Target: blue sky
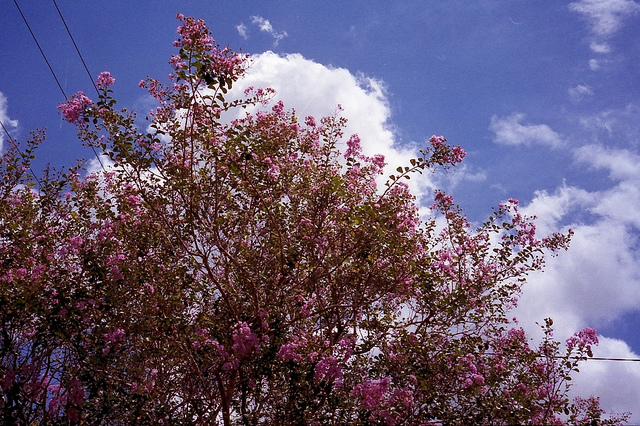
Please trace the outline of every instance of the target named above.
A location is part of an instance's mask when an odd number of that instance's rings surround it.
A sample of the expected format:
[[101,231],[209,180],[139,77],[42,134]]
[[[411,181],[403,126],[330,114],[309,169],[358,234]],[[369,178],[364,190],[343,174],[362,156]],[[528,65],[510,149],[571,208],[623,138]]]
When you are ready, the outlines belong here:
[[[328,115],[341,103],[352,131],[359,133],[368,152],[383,152],[394,167],[407,159],[433,134],[443,135],[469,152],[463,166],[449,174],[426,177],[412,189],[426,198],[436,186],[451,192],[473,221],[481,221],[499,201],[512,197],[519,199],[529,213],[539,215],[538,226],[544,233],[572,228],[577,232],[571,250],[549,261],[546,273],[532,275],[516,313],[525,329],[535,330],[535,322],[553,315],[560,339],[587,325],[598,329],[602,341],[595,356],[640,358],[640,165],[640,2],[629,0],[586,0],[543,2],[530,0],[378,1],[276,1],[202,0],[85,2],[62,0],[56,1],[94,77],[108,69],[116,78],[115,95],[120,105],[146,112],[149,98],[136,84],[147,75],[164,79],[170,71],[167,61],[173,52],[177,12],[204,19],[218,42],[251,54],[255,60],[245,84],[275,87],[287,107],[295,107],[301,114]],[[73,126],[63,123],[55,107],[64,99],[13,2],[1,2],[2,29],[0,40],[4,58],[0,63],[0,118],[16,138],[23,139],[31,129],[47,128],[47,139],[39,154],[39,167],[48,162],[59,167],[90,155],[75,137]],[[80,90],[92,96],[94,91],[52,0],[23,1],[18,2],[68,96]],[[579,392],[600,394],[606,410],[635,411],[634,421],[640,424],[640,363],[590,362],[585,365],[575,387]]]

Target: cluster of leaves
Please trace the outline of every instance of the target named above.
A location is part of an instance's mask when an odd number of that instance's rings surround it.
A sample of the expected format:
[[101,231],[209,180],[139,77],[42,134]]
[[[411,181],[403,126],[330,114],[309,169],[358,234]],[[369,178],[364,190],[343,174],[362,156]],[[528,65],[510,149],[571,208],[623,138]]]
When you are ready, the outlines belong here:
[[[528,272],[542,268],[544,252],[567,248],[569,234],[538,239],[530,219],[518,213],[517,201],[506,202],[478,229],[472,229],[449,195],[436,193],[433,215],[441,215],[447,226],[437,228],[435,219],[422,223],[413,197],[401,177],[457,164],[465,153],[435,135],[420,155],[390,179],[384,192],[375,187],[385,165],[383,156],[363,156],[357,135],[349,137],[345,154],[340,151],[345,119],[337,115],[318,120],[298,117],[278,102],[269,110],[237,116],[244,106],[267,102],[272,91],[249,88],[242,97],[230,101],[228,92],[245,71],[247,58],[215,44],[203,22],[178,15],[182,23],[169,86],[149,78],[141,83],[160,103],[150,116],[149,133],[140,132],[133,114],[115,108],[109,73],[101,74],[97,103],[78,93],[60,108],[66,120],[76,125],[80,139],[110,160],[107,169],[81,176],[79,167],[63,175],[46,175],[35,192],[26,174],[30,159],[11,149],[2,158],[0,192],[0,375],[0,414],[5,424],[283,424],[421,425],[450,424],[587,424],[603,415],[596,399],[568,401],[569,378],[598,341],[592,329],[572,337],[564,350],[553,340],[550,320],[545,326],[546,337],[540,346],[531,348],[523,330],[512,327],[506,317]],[[618,424],[626,418],[622,415],[599,424]]]

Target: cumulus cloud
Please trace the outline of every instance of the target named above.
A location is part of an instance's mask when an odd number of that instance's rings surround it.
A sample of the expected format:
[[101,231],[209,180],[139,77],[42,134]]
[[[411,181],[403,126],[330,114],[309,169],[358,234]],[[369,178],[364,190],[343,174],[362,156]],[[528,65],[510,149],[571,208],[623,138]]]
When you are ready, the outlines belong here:
[[[590,169],[607,171],[612,183],[609,187],[598,191],[590,191],[574,186],[564,185],[551,194],[541,190],[523,210],[528,214],[537,214],[537,228],[543,235],[558,230],[574,229],[575,234],[569,251],[547,261],[545,272],[532,274],[525,284],[520,304],[515,313],[525,328],[535,331],[534,323],[546,317],[555,318],[556,338],[563,339],[585,326],[605,326],[625,313],[638,311],[640,307],[640,220],[637,213],[640,208],[640,154],[626,149],[607,148],[601,145],[586,145],[573,150],[575,162]],[[584,395],[600,395],[603,406],[609,411],[636,411],[633,421],[640,422],[640,399],[635,391],[640,385],[640,365],[636,363],[619,363],[599,361],[587,361],[576,378],[575,394]],[[601,336],[601,345],[593,352],[597,357],[638,358],[624,342]]]
[[598,60],[594,59],[590,59],[588,63],[589,64],[589,68],[593,71],[597,71],[600,67]]
[[[566,316],[576,326],[598,323],[603,324],[616,318],[624,312],[640,307],[640,251],[638,247],[640,231],[640,218],[637,214],[640,208],[640,156],[627,150],[617,149],[607,149],[598,145],[587,145],[573,151],[576,162],[591,168],[607,170],[614,185],[604,190],[590,192],[577,187],[564,185],[551,194],[539,190],[524,212],[538,216],[537,227],[542,234],[548,234],[559,229],[573,228],[575,234],[569,251],[549,260],[547,269],[542,275],[533,275],[527,286],[527,291],[523,296],[524,316],[539,315]],[[574,220],[566,222],[570,216]]]
[[499,144],[508,145],[522,145],[529,146],[534,144],[545,145],[555,148],[562,146],[564,143],[559,134],[552,130],[549,126],[542,124],[535,125],[533,124],[521,124],[525,117],[523,113],[514,113],[506,118],[499,118],[494,115],[491,119],[491,123],[489,129],[495,133],[494,142]]
[[[391,112],[384,83],[379,80],[341,68],[332,68],[305,58],[299,54],[290,54],[282,56],[272,52],[266,52],[254,56],[246,77],[234,85],[234,91],[239,94],[246,87],[270,87],[276,90],[275,100],[282,100],[288,109],[293,108],[301,118],[307,116],[321,117],[336,113],[339,104],[344,110],[341,114],[348,119],[345,136],[356,133],[360,136],[364,153],[369,156],[383,154],[388,165],[384,176],[391,174],[399,165],[408,165],[409,158],[415,158],[418,154],[418,150],[411,146],[400,146],[395,143],[395,135],[391,121]],[[431,193],[435,186],[433,176],[426,175],[417,175],[407,182],[416,195]],[[252,113],[257,107],[246,109]],[[378,183],[384,184],[385,179]]]
[[574,153],[575,158],[579,161],[587,164],[596,169],[604,169],[609,171],[609,175],[612,179],[635,184],[640,182],[640,155],[626,149],[613,149],[594,144],[582,146],[576,149]]
[[637,13],[640,12],[640,5],[632,0],[581,0],[569,4],[569,9],[576,12],[582,13],[585,17],[590,22],[592,31],[599,36],[608,36],[618,31],[621,26],[624,19]]
[[[8,132],[10,133],[18,129],[18,121],[10,119],[7,112],[8,108],[8,102],[6,96],[0,91],[0,120]],[[2,151],[4,142],[7,138],[7,135],[4,129],[0,129],[0,152]]]

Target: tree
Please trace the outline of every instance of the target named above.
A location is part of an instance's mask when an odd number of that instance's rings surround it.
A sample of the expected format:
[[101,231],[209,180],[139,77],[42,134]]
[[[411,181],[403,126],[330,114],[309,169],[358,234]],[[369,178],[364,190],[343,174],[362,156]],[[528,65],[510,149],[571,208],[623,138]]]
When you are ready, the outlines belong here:
[[[0,340],[0,411],[6,424],[212,424],[237,425],[351,424],[356,425],[473,424],[588,424],[602,415],[596,398],[568,401],[570,377],[598,341],[594,329],[585,329],[567,341],[565,350],[552,337],[552,321],[546,319],[544,341],[536,348],[507,318],[528,272],[543,268],[543,254],[567,248],[571,234],[537,238],[532,219],[520,214],[515,199],[500,205],[489,220],[474,230],[448,194],[436,192],[432,218],[422,221],[404,179],[458,164],[466,153],[434,135],[419,157],[397,170],[382,189],[375,185],[385,165],[383,156],[365,157],[356,134],[348,138],[344,154],[339,148],[346,120],[338,113],[317,121],[312,116],[301,120],[281,103],[237,119],[237,110],[270,100],[273,91],[249,88],[234,100],[229,91],[246,70],[247,57],[215,44],[203,22],[178,15],[181,23],[169,86],[149,77],[141,83],[159,103],[149,117],[148,131],[141,131],[132,112],[117,110],[111,87],[115,80],[106,71],[98,77],[99,98],[95,103],[80,92],[59,107],[65,119],[77,127],[80,140],[109,160],[102,170],[88,174],[78,165],[63,173],[48,172],[35,184],[28,176],[32,152],[44,137],[35,133],[23,153],[15,146],[2,156],[0,206],[0,286],[2,329]],[[620,424],[624,414],[598,424]],[[447,225],[437,226],[436,215]]]

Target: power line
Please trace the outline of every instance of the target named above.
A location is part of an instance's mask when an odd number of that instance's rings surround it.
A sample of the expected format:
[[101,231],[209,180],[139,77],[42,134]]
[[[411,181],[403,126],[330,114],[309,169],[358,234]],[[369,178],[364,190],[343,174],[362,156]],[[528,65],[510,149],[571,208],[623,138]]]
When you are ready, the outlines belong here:
[[[568,358],[583,361],[587,361],[591,360],[598,361],[627,362],[640,362],[640,358],[625,358],[603,357],[579,357],[573,356]],[[541,355],[537,355],[537,358],[544,358],[563,359],[566,357],[558,355],[549,356]],[[495,356],[496,354],[492,352],[486,352],[485,355]]]
[[[90,80],[97,94],[100,95],[96,84],[81,53],[69,28],[55,0],[52,1],[63,23],[72,42]],[[99,156],[97,152],[92,145],[91,148],[103,171],[106,171],[104,165]]]
[[28,29],[38,48],[57,84],[66,101],[68,98],[58,79],[45,54],[39,43],[28,22],[17,2],[17,0],[14,0],[14,3],[18,10],[24,22]]
[[[46,63],[60,90],[63,95],[65,100],[69,99],[64,90],[38,41],[27,20],[16,0],[13,0],[15,5],[19,12],[33,39]],[[55,1],[54,4],[63,22],[81,60],[97,93],[99,94],[97,87],[80,52],[62,15]],[[106,170],[96,150],[93,146],[90,146],[103,171]]]
[[605,361],[630,362],[640,362],[640,358],[617,358],[597,357],[590,357],[586,359],[588,360]]
[[63,23],[81,61],[89,77],[95,90],[99,95],[99,92],[96,84],[78,47],[73,36],[72,35],[68,26],[55,0],[52,1]]

